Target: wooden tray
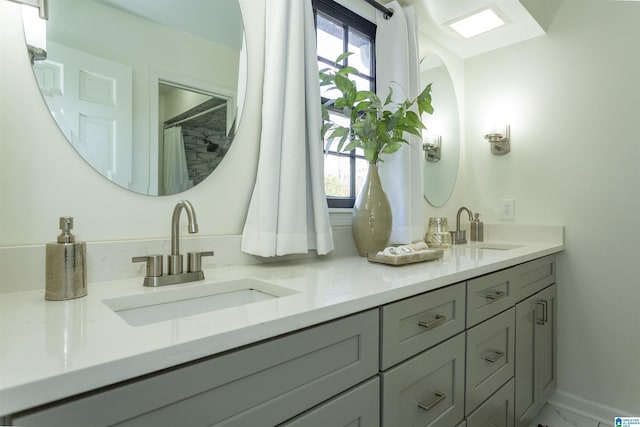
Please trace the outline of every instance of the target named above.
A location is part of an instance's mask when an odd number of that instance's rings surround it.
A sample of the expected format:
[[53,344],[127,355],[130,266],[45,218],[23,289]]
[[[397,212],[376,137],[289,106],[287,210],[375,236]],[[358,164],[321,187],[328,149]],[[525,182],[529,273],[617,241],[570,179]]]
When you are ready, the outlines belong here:
[[373,254],[367,254],[367,258],[369,262],[379,263],[397,266],[439,259],[443,257],[444,253],[443,249],[430,249],[404,255],[399,255],[395,256],[391,255]]

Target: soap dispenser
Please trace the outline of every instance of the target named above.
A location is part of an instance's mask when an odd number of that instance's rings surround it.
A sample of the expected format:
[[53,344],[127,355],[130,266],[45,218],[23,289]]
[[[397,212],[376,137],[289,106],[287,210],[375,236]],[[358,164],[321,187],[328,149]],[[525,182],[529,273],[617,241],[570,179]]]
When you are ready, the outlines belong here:
[[45,299],[54,301],[78,298],[87,295],[86,264],[86,243],[75,242],[75,237],[71,232],[73,225],[73,217],[60,217],[60,224],[61,233],[58,237],[56,242],[46,244],[46,280]]
[[474,220],[470,222],[470,240],[472,241],[483,242],[483,222],[479,218],[480,214],[476,212]]

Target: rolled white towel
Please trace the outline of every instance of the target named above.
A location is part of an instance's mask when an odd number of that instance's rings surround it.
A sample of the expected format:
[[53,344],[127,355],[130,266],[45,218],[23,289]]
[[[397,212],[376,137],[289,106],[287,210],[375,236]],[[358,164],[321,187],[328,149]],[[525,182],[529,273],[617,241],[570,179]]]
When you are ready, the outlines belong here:
[[402,254],[405,255],[413,253],[414,251],[411,245],[401,245],[397,247],[397,249],[401,255]]
[[383,250],[383,254],[387,256],[398,256],[402,254],[396,247],[388,247]]
[[428,245],[424,242],[419,242],[411,244],[411,248],[412,247],[414,251],[421,251],[426,250],[428,249]]

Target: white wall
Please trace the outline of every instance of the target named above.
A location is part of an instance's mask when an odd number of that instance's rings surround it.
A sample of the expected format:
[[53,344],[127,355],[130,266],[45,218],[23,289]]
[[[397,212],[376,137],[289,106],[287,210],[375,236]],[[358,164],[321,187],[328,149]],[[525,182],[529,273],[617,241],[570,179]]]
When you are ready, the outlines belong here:
[[[640,54],[640,3],[607,1],[545,1],[549,27],[546,35],[470,59],[465,62],[467,154],[465,162],[465,200],[484,214],[487,220],[498,221],[498,201],[502,198],[516,198],[516,223],[565,224],[566,251],[559,256],[557,280],[559,284],[559,389],[577,397],[627,411],[631,415],[640,414],[640,343],[638,328],[640,324],[640,229],[638,225],[640,168]],[[512,152],[504,157],[492,156],[482,134],[484,115],[488,110],[505,109],[512,132]]]
[[179,195],[162,197],[151,197],[134,194],[113,185],[97,173],[80,158],[66,141],[51,118],[36,87],[24,46],[20,5],[6,1],[0,1],[0,191],[0,246],[39,244],[56,239],[58,216],[67,215],[74,216],[78,239],[90,241],[164,237],[168,236],[171,211],[176,202],[185,198],[193,203],[197,211],[201,235],[220,235],[241,233],[254,182],[258,150],[263,60],[264,1],[242,0],[241,5],[244,18],[249,52],[247,97],[241,124],[235,141],[221,165],[199,186]]

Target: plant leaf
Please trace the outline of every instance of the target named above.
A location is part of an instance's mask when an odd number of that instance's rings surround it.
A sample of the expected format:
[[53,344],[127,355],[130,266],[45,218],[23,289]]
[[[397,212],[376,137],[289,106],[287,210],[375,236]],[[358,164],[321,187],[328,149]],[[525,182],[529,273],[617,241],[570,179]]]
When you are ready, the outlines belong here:
[[333,123],[329,122],[328,123],[324,123],[321,130],[322,139],[324,140],[327,133],[333,126]]
[[412,134],[417,136],[421,136],[421,133],[414,127],[407,125],[400,125],[400,124],[395,128],[398,130]]
[[349,134],[349,129],[345,127],[337,126],[336,126],[334,130],[329,137],[329,138],[334,139],[340,137],[348,136]]
[[335,82],[337,89],[341,91],[345,96],[350,93],[356,91],[354,83],[346,77],[337,73],[335,76]]
[[383,105],[385,105],[385,106],[391,103],[392,101],[393,94],[393,90],[390,86],[389,88],[389,92],[387,96]]
[[409,124],[410,125],[417,129],[424,129],[426,128],[420,119],[420,117],[413,111],[408,110],[410,111],[406,111],[406,118]]
[[389,142],[383,147],[382,152],[386,154],[390,154],[395,152],[399,150],[402,146],[402,144],[397,142]]
[[337,57],[335,61],[336,63],[340,63],[346,58],[351,55],[353,55],[353,52],[344,52]]
[[337,71],[337,74],[344,75],[346,75],[352,73],[359,73],[359,71],[354,67],[348,66],[342,68]]

